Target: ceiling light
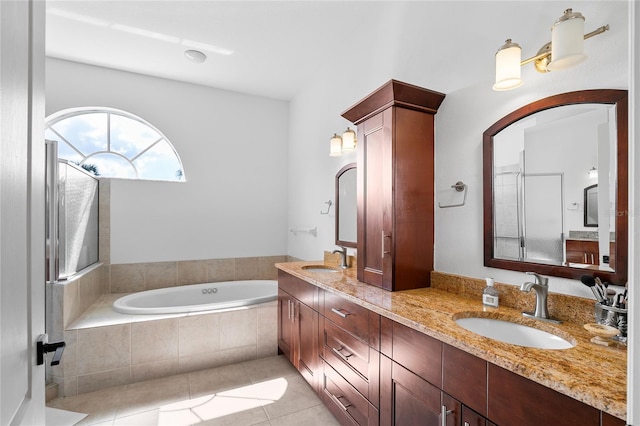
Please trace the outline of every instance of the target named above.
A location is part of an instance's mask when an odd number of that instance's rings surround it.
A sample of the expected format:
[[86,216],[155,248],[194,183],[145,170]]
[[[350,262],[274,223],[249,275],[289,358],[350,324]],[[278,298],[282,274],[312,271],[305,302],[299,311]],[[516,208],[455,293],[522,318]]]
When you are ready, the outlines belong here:
[[496,55],[495,83],[493,89],[499,91],[509,90],[518,87],[523,83],[520,76],[520,67],[533,62],[537,71],[544,73],[554,70],[566,69],[585,61],[587,57],[583,50],[584,40],[609,30],[609,25],[604,25],[589,33],[583,35],[585,17],[578,12],[574,12],[568,8],[561,17],[555,21],[552,27],[552,41],[546,44],[539,49],[536,55],[521,61],[521,48],[517,43],[513,43],[511,39],[507,39],[504,45],[500,47]]
[[205,54],[197,50],[186,50],[184,53],[185,57],[190,61],[196,63],[203,63],[206,59],[207,58]]

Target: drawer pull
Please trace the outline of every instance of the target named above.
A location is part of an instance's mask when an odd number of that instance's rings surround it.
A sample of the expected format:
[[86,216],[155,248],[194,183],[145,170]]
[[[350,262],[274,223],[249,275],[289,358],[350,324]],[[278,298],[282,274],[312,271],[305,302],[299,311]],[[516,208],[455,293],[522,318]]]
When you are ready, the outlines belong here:
[[331,311],[336,314],[343,318],[348,318],[346,317],[352,314],[348,312],[344,313],[341,309],[331,308]]
[[336,348],[332,347],[331,349],[340,357],[344,360],[347,361],[348,361],[349,357],[353,356],[353,354],[351,353],[343,353],[344,347]]
[[469,423],[465,421],[464,424],[464,426],[470,426],[470,424]]
[[441,425],[443,426],[447,426],[447,416],[453,413],[453,411],[452,410],[448,410],[446,406],[442,404],[441,409]]
[[[343,394],[338,396],[335,396],[335,398],[337,402],[344,411],[348,411],[348,408],[352,406],[352,404],[347,401]],[[341,400],[343,397],[347,402],[345,405]]]

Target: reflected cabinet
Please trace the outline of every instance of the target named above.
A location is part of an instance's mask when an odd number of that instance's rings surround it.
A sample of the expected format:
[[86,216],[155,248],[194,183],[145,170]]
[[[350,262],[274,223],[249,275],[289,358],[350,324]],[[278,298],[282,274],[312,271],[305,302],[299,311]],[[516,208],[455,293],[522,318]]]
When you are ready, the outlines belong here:
[[341,115],[358,126],[357,206],[358,214],[357,257],[358,280],[392,291],[429,286],[430,272],[433,268],[434,222],[434,116],[446,95],[398,81],[391,80],[345,112]]

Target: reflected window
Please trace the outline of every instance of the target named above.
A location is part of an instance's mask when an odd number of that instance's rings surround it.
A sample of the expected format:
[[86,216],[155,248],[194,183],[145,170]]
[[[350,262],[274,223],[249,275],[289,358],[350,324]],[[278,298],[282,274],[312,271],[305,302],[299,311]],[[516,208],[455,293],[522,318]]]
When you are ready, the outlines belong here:
[[173,146],[159,130],[141,118],[124,111],[107,108],[75,108],[61,111],[50,116],[46,120],[45,139],[58,141],[58,157],[77,164],[98,176],[132,179],[174,181],[185,181],[184,170],[179,156]]

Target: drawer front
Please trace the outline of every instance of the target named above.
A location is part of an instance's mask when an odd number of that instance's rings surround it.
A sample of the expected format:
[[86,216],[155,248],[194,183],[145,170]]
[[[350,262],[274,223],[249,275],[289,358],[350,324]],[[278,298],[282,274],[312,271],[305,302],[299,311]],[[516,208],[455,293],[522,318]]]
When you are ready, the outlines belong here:
[[278,287],[290,294],[297,299],[316,311],[318,307],[318,287],[282,271],[278,270]]
[[322,398],[325,404],[340,421],[341,424],[368,425],[374,426],[378,425],[378,410],[374,407],[352,386],[330,366],[324,362],[322,382]]
[[442,375],[443,379],[443,390],[447,393],[482,415],[486,415],[487,397],[487,362],[475,356],[446,344],[443,344],[443,371]]
[[324,304],[323,315],[339,326],[353,334],[369,344],[369,311],[365,308],[347,300],[344,298],[325,291],[324,298]]
[[399,323],[393,322],[392,327],[392,344],[393,360],[416,374],[424,379],[440,388],[442,387],[442,342],[428,336],[416,330],[414,330]]
[[324,321],[322,356],[324,360],[353,386],[375,406],[379,404],[378,390],[379,362],[379,353],[371,348],[367,344],[351,335],[328,320]]

